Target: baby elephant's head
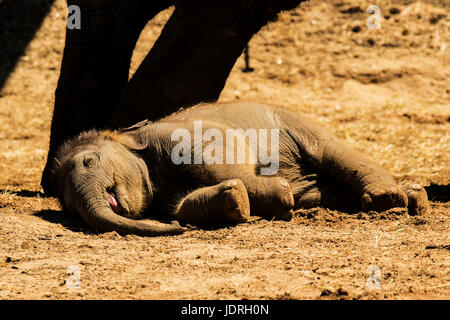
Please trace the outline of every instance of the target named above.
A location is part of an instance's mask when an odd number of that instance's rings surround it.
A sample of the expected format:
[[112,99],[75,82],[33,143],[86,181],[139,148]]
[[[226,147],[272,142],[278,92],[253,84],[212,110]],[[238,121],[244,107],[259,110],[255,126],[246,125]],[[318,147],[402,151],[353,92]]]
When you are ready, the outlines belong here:
[[141,217],[142,213],[150,206],[153,196],[152,187],[147,167],[142,158],[134,152],[138,149],[142,149],[146,147],[138,138],[138,133],[129,132],[121,133],[106,131],[96,131],[92,130],[81,134],[62,145],[53,161],[51,178],[58,197],[66,210],[78,212],[87,223],[99,231],[115,231],[122,234],[156,235],[180,233],[183,229],[176,224],[162,225],[155,226],[143,221],[133,220]]

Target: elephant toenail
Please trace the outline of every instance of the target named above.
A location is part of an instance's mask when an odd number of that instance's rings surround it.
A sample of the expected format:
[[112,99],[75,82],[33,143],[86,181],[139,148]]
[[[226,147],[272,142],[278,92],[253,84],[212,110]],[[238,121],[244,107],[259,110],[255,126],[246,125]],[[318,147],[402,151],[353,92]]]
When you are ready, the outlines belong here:
[[231,180],[233,181],[229,181],[225,186],[227,188],[231,188],[237,185],[237,181],[235,180]]
[[396,193],[398,189],[396,188],[398,187],[392,186],[390,188],[389,186],[388,192],[391,193]]
[[379,188],[375,189],[372,192],[373,195],[376,196],[380,196],[384,194],[386,194],[386,190]]

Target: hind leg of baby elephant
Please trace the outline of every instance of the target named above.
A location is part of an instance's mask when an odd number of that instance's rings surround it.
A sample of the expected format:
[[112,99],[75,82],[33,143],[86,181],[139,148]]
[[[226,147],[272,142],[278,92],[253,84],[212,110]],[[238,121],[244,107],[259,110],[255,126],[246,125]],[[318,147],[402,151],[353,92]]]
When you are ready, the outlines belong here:
[[402,189],[402,188],[394,183],[386,183],[382,180],[379,184],[375,183],[370,185],[366,187],[366,190],[361,199],[362,207],[363,211],[375,211],[380,212],[388,210],[394,208],[407,207],[408,203],[408,198],[406,194]]
[[175,211],[175,217],[180,221],[184,223],[198,224],[225,223],[237,223],[246,222],[250,215],[250,206],[246,188],[240,179],[232,179],[213,186],[201,188],[194,191],[189,194],[180,202]]
[[417,184],[400,185],[393,184],[385,186],[377,187],[372,189],[368,189],[366,193],[362,197],[362,204],[364,212],[372,210],[377,211],[384,211],[396,207],[407,207],[410,215],[416,215],[425,212],[428,207],[428,199],[427,194],[424,188]]
[[350,188],[344,185],[340,185],[332,181],[324,179],[310,181],[306,180],[299,182],[293,184],[293,190],[295,202],[295,209],[303,208],[306,209],[316,207],[320,207],[332,209],[350,213],[356,212],[361,210],[361,202],[359,196]]
[[[320,173],[338,183],[349,187],[360,196],[363,211],[384,211],[392,208],[401,207],[407,208],[408,203],[408,198],[404,191],[397,184],[389,172],[378,165],[370,158],[358,152],[327,132],[327,131],[315,124],[313,120],[306,117],[295,118],[295,122],[292,126],[297,129],[291,134],[298,142],[301,147],[302,158],[313,167],[319,170]],[[292,114],[282,120],[288,123],[294,121]]]
[[408,211],[410,215],[415,215],[423,213],[429,208],[428,201],[428,197],[426,192],[424,188],[417,184],[408,184],[406,185],[400,185],[400,188],[404,191],[408,198]]
[[[361,210],[366,211],[384,211],[394,207],[405,207],[404,195],[406,194],[407,200],[408,211],[410,215],[416,215],[425,212],[428,208],[428,199],[426,191],[422,186],[416,184],[398,185],[400,186],[393,185],[388,188],[375,189],[365,194],[362,199],[350,188],[325,179],[320,179],[317,181],[303,181],[300,183],[294,183],[293,188],[295,203],[295,208],[309,208],[317,206],[349,212],[353,212]],[[371,201],[376,202],[373,205]]]

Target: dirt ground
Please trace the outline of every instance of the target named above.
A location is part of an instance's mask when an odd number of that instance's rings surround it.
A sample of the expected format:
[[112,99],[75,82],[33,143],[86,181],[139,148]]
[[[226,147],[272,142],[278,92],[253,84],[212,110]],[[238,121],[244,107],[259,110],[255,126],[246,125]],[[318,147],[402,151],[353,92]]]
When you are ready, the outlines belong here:
[[[220,101],[247,100],[280,104],[315,116],[321,124],[387,168],[399,182],[413,182],[423,184],[433,200],[429,211],[421,216],[410,216],[402,209],[381,213],[350,214],[322,209],[299,210],[291,223],[256,219],[249,223],[212,230],[194,230],[178,236],[151,238],[96,233],[79,220],[67,216],[54,198],[44,198],[39,183],[46,157],[54,97],[64,45],[66,5],[64,0],[56,0],[44,22],[0,92],[0,299],[450,299],[450,293],[450,41],[450,2],[446,0],[413,1],[409,0],[352,1],[348,0],[311,1],[294,10],[281,14],[278,20],[263,28],[250,42],[251,65],[256,71],[243,74],[244,59],[240,56],[221,96]],[[171,8],[156,17],[143,31],[133,58],[132,73],[151,46],[171,12]],[[370,16],[366,11],[370,4],[377,4],[381,10],[381,29],[369,29],[365,23]]]

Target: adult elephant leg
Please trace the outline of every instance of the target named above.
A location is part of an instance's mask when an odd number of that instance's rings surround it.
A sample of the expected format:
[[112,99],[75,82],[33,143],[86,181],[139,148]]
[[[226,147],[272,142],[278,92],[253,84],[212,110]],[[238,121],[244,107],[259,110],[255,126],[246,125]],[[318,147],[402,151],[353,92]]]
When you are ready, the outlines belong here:
[[133,49],[141,31],[147,21],[160,11],[172,4],[171,0],[150,1],[144,0],[123,1],[119,0],[68,0],[68,6],[76,5],[80,8],[81,18],[81,29],[66,29],[66,42],[58,85],[55,94],[55,104],[51,128],[50,146],[46,164],[41,181],[44,192],[48,195],[53,195],[49,181],[49,167],[57,148],[64,140],[75,135],[84,130],[103,126],[107,115],[111,113],[118,100],[120,93],[128,81],[129,67]]
[[187,1],[177,1],[175,10],[154,46],[123,91],[117,111],[108,121],[108,125],[125,127],[144,119],[157,120],[182,108],[202,102],[212,102],[217,100],[229,74],[233,66],[254,33],[278,14],[283,9],[290,9],[301,2],[300,0],[259,0],[255,1],[227,0],[208,1],[202,0],[191,0]]

